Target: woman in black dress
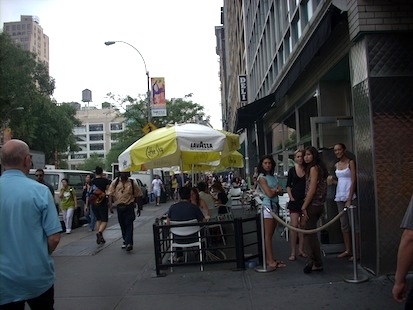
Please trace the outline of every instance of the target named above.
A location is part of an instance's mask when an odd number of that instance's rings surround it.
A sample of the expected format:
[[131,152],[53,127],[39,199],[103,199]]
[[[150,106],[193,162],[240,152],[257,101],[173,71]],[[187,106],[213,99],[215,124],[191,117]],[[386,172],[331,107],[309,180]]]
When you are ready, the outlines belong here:
[[[305,176],[305,172],[303,164],[303,160],[304,154],[303,150],[297,150],[294,155],[295,166],[290,168],[288,172],[287,187],[287,192],[289,197],[288,208],[289,209],[291,222],[290,221],[291,226],[296,227],[301,227],[300,222],[302,212],[301,209],[305,196],[305,185],[306,181]],[[299,241],[298,250],[299,256],[306,257],[305,253],[303,251],[303,234],[295,231],[290,231],[290,241],[291,253],[289,258],[290,262],[296,260],[296,250],[297,236]]]

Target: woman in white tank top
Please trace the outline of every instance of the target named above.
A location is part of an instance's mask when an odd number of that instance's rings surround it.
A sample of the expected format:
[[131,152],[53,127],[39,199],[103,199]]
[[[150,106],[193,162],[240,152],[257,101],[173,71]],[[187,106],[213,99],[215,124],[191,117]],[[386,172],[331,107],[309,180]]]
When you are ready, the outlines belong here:
[[[352,205],[357,205],[356,196],[356,165],[354,160],[346,156],[346,146],[342,143],[337,143],[334,147],[334,152],[338,160],[335,166],[336,170],[335,171],[336,178],[330,177],[329,184],[337,184],[335,199],[339,213],[346,207]],[[346,250],[337,256],[339,258],[350,257],[350,260],[353,260],[352,253],[349,216],[349,212],[346,212],[340,219],[345,249]],[[356,240],[358,240],[359,231],[358,226],[358,217],[357,215],[358,211],[356,208],[355,217],[355,227],[357,234]]]

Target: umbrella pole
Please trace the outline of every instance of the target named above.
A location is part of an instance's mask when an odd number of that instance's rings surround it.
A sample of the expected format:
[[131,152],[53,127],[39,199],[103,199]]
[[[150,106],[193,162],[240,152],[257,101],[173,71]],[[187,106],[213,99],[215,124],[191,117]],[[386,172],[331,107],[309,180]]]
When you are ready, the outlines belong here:
[[184,183],[184,178],[183,167],[182,160],[181,158],[180,162],[181,182],[181,187],[183,187],[185,182]]

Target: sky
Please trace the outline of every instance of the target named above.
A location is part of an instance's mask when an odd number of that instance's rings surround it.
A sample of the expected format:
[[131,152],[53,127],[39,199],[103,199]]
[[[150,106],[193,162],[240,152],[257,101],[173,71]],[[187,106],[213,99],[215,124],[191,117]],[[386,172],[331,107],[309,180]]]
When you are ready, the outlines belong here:
[[92,101],[89,106],[100,107],[102,102],[107,101],[114,103],[106,97],[109,92],[123,97],[128,95],[135,98],[147,93],[147,81],[144,63],[138,52],[131,47],[123,43],[106,46],[104,41],[124,41],[134,46],[143,55],[150,77],[165,77],[166,99],[181,98],[192,92],[192,101],[204,107],[205,114],[210,115],[213,128],[222,129],[221,118],[219,67],[219,58],[216,54],[215,26],[220,26],[220,8],[223,4],[223,0],[155,0],[6,0],[0,0],[0,21],[2,30],[4,22],[20,21],[20,15],[36,15],[44,32],[49,38],[50,50],[49,64],[50,74],[56,81],[56,87],[53,97],[58,102],[82,102],[82,90],[87,89],[92,90]]

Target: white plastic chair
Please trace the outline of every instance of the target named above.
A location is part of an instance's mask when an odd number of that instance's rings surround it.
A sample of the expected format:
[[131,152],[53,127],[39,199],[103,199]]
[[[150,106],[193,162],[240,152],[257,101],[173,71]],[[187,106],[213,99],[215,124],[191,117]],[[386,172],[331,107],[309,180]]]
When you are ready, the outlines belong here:
[[230,188],[229,192],[228,193],[234,200],[234,198],[238,198],[239,199],[242,195],[242,189],[238,187],[239,188]]
[[[194,226],[171,227],[170,230],[171,247],[170,249],[171,253],[170,257],[171,265],[173,262],[173,256],[172,254],[176,248],[185,248],[198,247],[199,256],[200,264],[200,270],[203,271],[202,256],[202,240],[200,230],[201,232],[201,228],[198,224]],[[192,235],[197,234],[198,240],[194,242],[190,243],[180,243],[180,240],[174,240],[174,235],[183,237]],[[183,224],[191,224],[198,223],[197,218],[192,220],[184,221],[170,221],[170,225]],[[187,262],[187,252],[185,252],[185,262]],[[173,270],[171,266],[171,273]]]
[[231,209],[231,199],[229,199],[227,203],[228,204],[215,204],[215,206],[218,210],[221,206],[222,207],[226,209],[226,213],[222,214],[218,214],[218,219],[221,220],[233,220],[233,217]]
[[[219,208],[217,207],[213,207],[215,208],[209,209],[210,218],[209,221],[219,221],[219,216],[218,212]],[[220,232],[223,244],[226,245],[225,237],[224,236],[223,229],[221,224],[213,224],[207,226],[208,231],[209,233],[210,229],[218,227]]]

